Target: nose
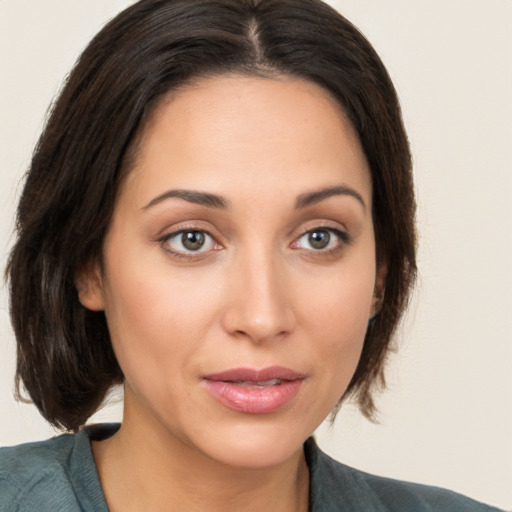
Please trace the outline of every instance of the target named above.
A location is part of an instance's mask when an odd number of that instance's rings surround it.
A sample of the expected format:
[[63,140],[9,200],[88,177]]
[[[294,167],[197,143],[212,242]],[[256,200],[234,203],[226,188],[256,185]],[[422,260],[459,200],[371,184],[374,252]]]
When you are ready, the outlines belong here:
[[238,338],[245,338],[254,343],[263,343],[284,338],[294,330],[296,322],[291,299],[292,294],[291,283],[287,283],[287,278],[283,263],[270,251],[262,248],[249,255],[245,254],[240,256],[231,266],[228,280],[229,300],[223,316],[223,327],[229,334]]

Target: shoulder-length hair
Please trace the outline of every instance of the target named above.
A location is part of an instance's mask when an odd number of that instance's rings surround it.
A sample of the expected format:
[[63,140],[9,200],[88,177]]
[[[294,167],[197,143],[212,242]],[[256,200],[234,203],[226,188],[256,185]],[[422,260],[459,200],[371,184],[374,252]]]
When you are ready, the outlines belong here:
[[17,395],[23,386],[46,420],[61,428],[77,431],[98,408],[110,387],[123,381],[123,375],[114,355],[104,314],[87,310],[79,303],[75,281],[77,274],[99,259],[121,181],[128,171],[137,149],[137,135],[163,95],[197,78],[227,73],[270,77],[283,74],[305,79],[320,85],[333,96],[355,128],[370,166],[373,185],[373,213],[378,263],[387,265],[387,277],[380,312],[369,324],[360,362],[343,398],[352,396],[369,419],[376,413],[372,392],[384,384],[384,365],[393,333],[406,306],[416,270],[415,253],[414,200],[410,153],[395,89],[382,62],[368,41],[350,22],[320,0],[140,0],[107,23],[81,55],[53,107],[33,155],[17,211],[17,239],[10,256],[6,274],[9,280],[11,316],[17,342]]

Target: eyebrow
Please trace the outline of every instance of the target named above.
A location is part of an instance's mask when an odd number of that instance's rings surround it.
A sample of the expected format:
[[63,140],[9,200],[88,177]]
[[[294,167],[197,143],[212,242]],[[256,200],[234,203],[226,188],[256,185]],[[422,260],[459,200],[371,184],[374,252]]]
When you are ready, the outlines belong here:
[[[173,189],[165,192],[154,198],[141,209],[146,210],[170,198],[175,198],[182,199],[188,202],[211,208],[225,209],[229,209],[229,201],[221,196],[210,193],[197,191],[178,189]],[[355,190],[347,186],[341,185],[339,186],[334,186],[299,195],[296,200],[295,209],[302,209],[334,196],[338,196],[342,195],[354,197],[365,209],[366,205],[361,195]]]
[[167,199],[172,198],[177,198],[182,199],[188,202],[211,208],[227,209],[230,203],[224,198],[214,194],[203,192],[177,189],[175,190],[170,190],[163,193],[154,198],[141,209],[146,210]]
[[297,209],[302,209],[334,196],[349,196],[354,197],[366,210],[366,205],[361,195],[356,190],[344,185],[335,186],[322,189],[308,193],[302,194],[298,196],[295,207]]

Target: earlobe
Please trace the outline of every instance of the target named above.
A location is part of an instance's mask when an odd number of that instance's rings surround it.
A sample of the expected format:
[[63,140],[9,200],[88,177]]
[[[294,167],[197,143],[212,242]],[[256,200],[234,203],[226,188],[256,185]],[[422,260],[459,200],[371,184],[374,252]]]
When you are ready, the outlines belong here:
[[75,279],[75,285],[77,289],[79,301],[85,307],[93,311],[101,311],[105,308],[103,287],[100,270],[97,265],[94,265],[89,268],[79,273]]
[[387,266],[384,264],[380,264],[377,270],[374,290],[371,307],[371,314],[370,319],[372,319],[380,313],[385,293],[385,289],[387,274]]

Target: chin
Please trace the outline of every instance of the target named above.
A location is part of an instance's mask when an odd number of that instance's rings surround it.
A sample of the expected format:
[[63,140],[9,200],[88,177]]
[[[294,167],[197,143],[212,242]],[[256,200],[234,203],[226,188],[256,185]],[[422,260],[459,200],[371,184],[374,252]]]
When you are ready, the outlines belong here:
[[209,457],[221,463],[232,467],[250,469],[261,469],[279,466],[302,451],[302,445],[311,433],[304,430],[297,430],[289,424],[281,425],[273,423],[269,418],[254,418],[256,425],[239,424],[226,429],[209,429],[208,439],[197,439],[195,445]]

